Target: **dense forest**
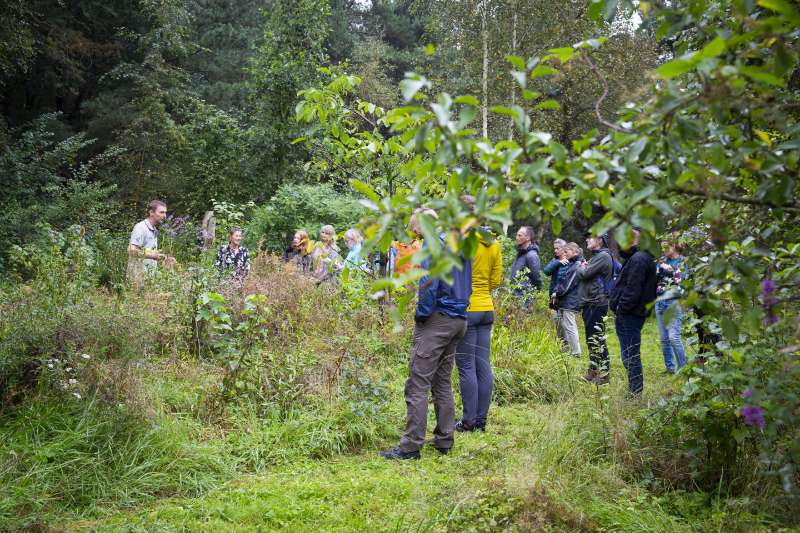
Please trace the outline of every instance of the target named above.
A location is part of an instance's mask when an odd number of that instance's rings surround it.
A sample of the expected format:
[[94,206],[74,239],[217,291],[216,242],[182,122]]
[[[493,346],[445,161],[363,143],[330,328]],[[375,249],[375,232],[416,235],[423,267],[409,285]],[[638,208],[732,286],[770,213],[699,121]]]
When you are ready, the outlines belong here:
[[[794,0],[585,1],[517,0],[3,0],[0,49],[0,301],[0,530],[445,530],[449,531],[618,530],[765,530],[798,527],[800,420],[800,264],[798,174],[800,167],[800,5]],[[487,238],[502,245],[504,281],[515,258],[513,236],[521,226],[532,226],[544,265],[555,236],[583,245],[585,233],[608,234],[616,254],[641,236],[641,247],[659,256],[661,239],[681,241],[689,270],[680,290],[689,365],[676,375],[660,375],[661,343],[654,319],[645,323],[641,349],[646,378],[644,398],[626,399],[619,345],[608,325],[612,365],[610,388],[580,382],[585,363],[563,354],[547,308],[550,294],[536,294],[532,311],[515,306],[513,279],[497,289],[492,356],[496,420],[484,434],[458,436],[454,454],[408,467],[381,462],[376,451],[398,438],[417,284],[424,274],[448,280]],[[426,268],[393,277],[381,269],[318,286],[277,259],[301,228],[318,240],[321,225],[359,229],[377,266],[406,234],[410,216],[423,206],[439,217],[420,216]],[[169,211],[159,233],[159,248],[173,260],[142,288],[127,277],[131,231],[154,198],[165,202]],[[253,266],[247,278],[233,284],[213,266],[217,249],[232,228],[242,228]],[[217,242],[209,247],[197,238],[210,212],[217,224]]]

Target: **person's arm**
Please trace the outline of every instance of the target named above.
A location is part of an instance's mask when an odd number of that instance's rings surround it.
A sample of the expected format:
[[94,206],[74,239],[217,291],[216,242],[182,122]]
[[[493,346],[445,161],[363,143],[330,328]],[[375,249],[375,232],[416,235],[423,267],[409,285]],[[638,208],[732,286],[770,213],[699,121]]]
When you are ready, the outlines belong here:
[[499,244],[495,243],[492,247],[493,253],[493,258],[489,280],[490,291],[496,288],[502,283],[502,255],[500,249]]
[[637,257],[630,257],[631,264],[626,266],[627,274],[626,284],[620,292],[616,304],[615,312],[618,314],[629,314],[637,307],[641,299],[641,294],[644,289],[644,284],[647,266],[646,262]]
[[558,270],[559,266],[561,266],[561,262],[558,258],[554,258],[544,266],[543,271],[547,276],[552,277]]
[[131,257],[143,259],[163,260],[166,256],[166,255],[156,250],[148,251],[144,249],[144,236],[139,233],[135,229],[133,230],[128,248],[128,255]]
[[[436,300],[436,296],[438,289],[439,280],[435,278],[430,278],[427,274],[419,280],[418,299],[415,315],[415,321],[420,322],[424,322],[432,315],[435,308]],[[425,259],[421,266],[427,270],[429,266],[429,259]]]
[[541,266],[539,257],[536,252],[526,254],[526,263],[530,273],[529,273],[531,284],[537,289],[542,289],[541,272]]
[[[598,253],[591,258],[587,265],[583,267],[579,267],[578,274],[578,278],[582,280],[590,280],[601,274],[605,266],[609,263],[611,263],[611,256],[605,253]],[[612,263],[611,269],[613,269],[613,265]]]

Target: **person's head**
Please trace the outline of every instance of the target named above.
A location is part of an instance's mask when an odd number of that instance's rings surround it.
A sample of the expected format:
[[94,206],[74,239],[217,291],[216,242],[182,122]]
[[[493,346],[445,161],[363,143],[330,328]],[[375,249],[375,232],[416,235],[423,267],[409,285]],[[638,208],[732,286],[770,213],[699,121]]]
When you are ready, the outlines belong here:
[[320,239],[323,243],[327,245],[331,245],[335,243],[336,239],[336,233],[335,228],[331,225],[323,225],[320,230]]
[[675,240],[664,240],[661,244],[662,250],[665,256],[670,258],[674,258],[678,257],[681,253],[683,248],[682,244]]
[[576,242],[571,242],[566,244],[562,248],[562,257],[569,260],[575,258],[582,256],[582,251]]
[[229,240],[230,244],[236,247],[240,246],[243,236],[243,229],[234,227],[230,229],[229,234]]
[[433,209],[427,208],[418,208],[412,215],[409,221],[409,230],[417,237],[422,237],[422,232],[421,225],[419,221],[419,216],[424,214],[429,216],[434,219],[438,219],[438,215]]
[[345,244],[351,249],[359,243],[363,242],[363,237],[358,229],[354,228],[350,228],[345,232],[344,237]]
[[309,237],[307,232],[304,230],[299,230],[295,232],[292,242],[292,247],[296,250],[300,250],[307,245]]
[[164,201],[158,200],[152,200],[148,205],[147,212],[147,216],[151,223],[155,224],[163,222],[166,218],[167,214],[167,207]]
[[557,257],[561,255],[561,249],[568,243],[562,239],[558,238],[553,241],[554,253]]
[[533,228],[529,226],[523,226],[519,228],[516,234],[516,242],[518,246],[522,247],[526,247],[530,245],[533,240],[534,236]]
[[585,234],[586,238],[586,248],[592,251],[596,251],[608,247],[608,240],[609,238],[607,233],[605,233],[598,235],[593,234],[590,230]]

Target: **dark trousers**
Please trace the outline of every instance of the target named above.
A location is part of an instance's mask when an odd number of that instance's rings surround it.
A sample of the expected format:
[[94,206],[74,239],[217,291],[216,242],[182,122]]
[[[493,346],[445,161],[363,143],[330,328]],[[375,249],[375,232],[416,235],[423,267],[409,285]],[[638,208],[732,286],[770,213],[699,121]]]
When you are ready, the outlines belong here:
[[645,317],[623,314],[619,314],[616,318],[615,324],[616,332],[620,342],[622,362],[627,372],[628,382],[628,395],[636,395],[641,393],[643,389],[643,371],[640,352],[641,332],[645,322]]
[[608,312],[608,304],[595,306],[587,305],[583,307],[582,314],[585,330],[585,335],[589,353],[589,370],[597,372],[601,374],[608,374],[610,366],[609,354],[605,339],[605,325],[603,320]]
[[468,325],[466,333],[459,343],[455,358],[459,376],[459,385],[462,401],[463,410],[462,419],[470,425],[485,424],[492,394],[493,378],[490,361],[491,336],[494,317],[494,311],[486,312],[469,312],[467,321]]
[[417,324],[414,330],[412,354],[409,363],[409,374],[405,387],[405,398],[407,406],[407,414],[405,430],[399,446],[403,452],[418,451],[424,444],[427,428],[428,393],[432,394],[437,423],[434,433],[434,445],[438,448],[451,448],[453,444],[453,436],[455,421],[455,410],[451,377],[456,349],[467,328],[467,321],[461,318],[451,318],[437,311],[423,323]]

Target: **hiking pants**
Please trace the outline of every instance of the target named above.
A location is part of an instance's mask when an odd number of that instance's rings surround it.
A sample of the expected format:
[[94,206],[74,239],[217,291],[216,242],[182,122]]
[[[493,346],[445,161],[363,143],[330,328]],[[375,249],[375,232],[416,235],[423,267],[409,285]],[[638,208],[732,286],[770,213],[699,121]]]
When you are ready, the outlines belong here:
[[564,341],[571,355],[578,357],[582,354],[579,340],[579,336],[576,319],[578,312],[567,309],[558,309],[558,316],[557,331],[560,339]]
[[[682,308],[680,304],[677,300],[667,300],[655,302],[655,310],[660,337],[665,366],[666,370],[671,373],[675,372],[686,366],[686,356],[681,336],[682,320]],[[666,318],[667,310],[671,307],[675,310],[671,323],[667,323]]]
[[492,392],[493,378],[490,361],[491,336],[494,317],[494,311],[468,312],[468,325],[465,336],[460,341],[455,357],[459,378],[459,385],[463,408],[462,419],[470,425],[481,424],[486,422]]
[[603,320],[608,312],[608,304],[596,306],[586,305],[583,309],[582,314],[585,330],[585,335],[589,353],[589,370],[598,372],[601,374],[608,374],[610,367],[609,354],[605,339],[605,325]]
[[436,311],[423,323],[418,323],[414,328],[412,353],[409,363],[409,374],[405,386],[405,398],[407,406],[407,414],[405,430],[398,447],[404,452],[417,451],[424,445],[427,427],[428,393],[432,394],[437,423],[434,432],[434,444],[436,448],[452,448],[455,422],[455,411],[451,377],[456,349],[467,328],[467,320],[460,318],[453,318]]

